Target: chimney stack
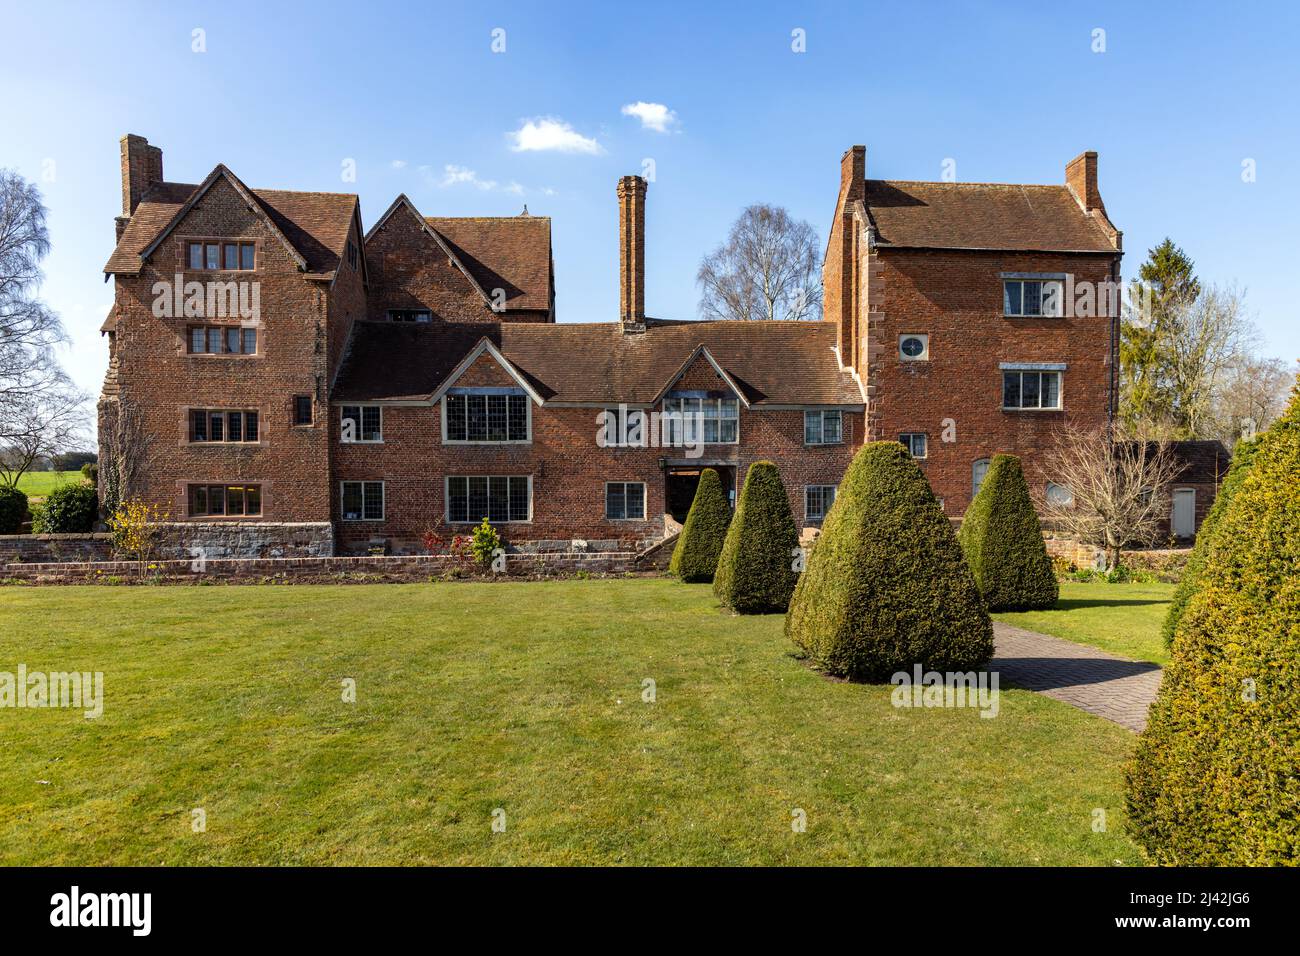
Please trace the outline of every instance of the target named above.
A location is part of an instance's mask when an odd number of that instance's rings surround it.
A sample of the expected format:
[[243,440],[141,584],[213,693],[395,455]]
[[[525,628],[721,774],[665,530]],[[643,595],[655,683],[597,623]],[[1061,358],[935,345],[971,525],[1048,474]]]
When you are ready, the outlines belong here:
[[150,145],[145,137],[129,133],[121,139],[121,173],[122,181],[123,217],[131,217],[149,187],[163,181],[162,149]]
[[620,317],[623,331],[627,333],[645,331],[645,250],[644,245],[646,180],[639,176],[620,177],[617,188],[620,219],[619,247],[620,269]]
[[860,198],[865,191],[866,153],[865,145],[854,145],[842,155],[841,164],[841,195],[850,200]]
[[1094,151],[1086,151],[1069,162],[1066,167],[1066,185],[1085,212],[1090,213],[1099,209],[1105,216],[1105,211],[1098,188],[1098,154]]

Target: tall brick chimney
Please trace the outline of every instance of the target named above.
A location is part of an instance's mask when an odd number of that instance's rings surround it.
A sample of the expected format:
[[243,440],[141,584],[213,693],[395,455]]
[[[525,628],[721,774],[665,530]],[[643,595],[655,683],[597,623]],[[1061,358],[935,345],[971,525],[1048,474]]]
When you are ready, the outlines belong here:
[[129,217],[133,214],[141,199],[151,185],[163,181],[163,161],[161,148],[149,145],[146,138],[132,133],[121,138],[121,169],[123,206],[122,217]]
[[1098,210],[1105,214],[1098,186],[1098,154],[1094,151],[1086,151],[1069,162],[1066,167],[1066,185],[1084,210],[1089,213]]
[[619,202],[620,317],[624,333],[645,331],[645,199],[647,188],[646,180],[639,176],[624,176],[618,181],[617,194]]

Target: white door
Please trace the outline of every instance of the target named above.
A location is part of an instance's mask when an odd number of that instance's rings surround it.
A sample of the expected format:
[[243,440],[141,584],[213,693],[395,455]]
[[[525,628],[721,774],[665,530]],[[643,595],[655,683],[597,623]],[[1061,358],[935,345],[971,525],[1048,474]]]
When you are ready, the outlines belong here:
[[1190,538],[1195,535],[1196,527],[1196,489],[1176,489],[1173,494],[1173,506],[1172,529],[1174,536],[1182,538]]

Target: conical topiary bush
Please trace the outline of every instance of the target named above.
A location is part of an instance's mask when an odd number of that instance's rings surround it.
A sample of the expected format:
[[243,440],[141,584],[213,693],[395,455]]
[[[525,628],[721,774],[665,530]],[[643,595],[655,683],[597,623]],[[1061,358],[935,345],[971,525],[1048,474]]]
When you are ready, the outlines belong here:
[[758,461],[749,468],[724,544],[714,579],[714,592],[723,605],[741,613],[785,612],[796,582],[794,551],[800,542],[786,491],[776,466],[771,461]]
[[1055,606],[1059,596],[1059,586],[1047,551],[1038,516],[1033,506],[1019,458],[1000,453],[992,458],[989,469],[978,493],[964,516],[958,538],[989,611],[1044,609]]
[[794,596],[786,622],[786,635],[807,653],[813,665],[830,674],[855,680],[882,681],[919,663],[927,671],[968,671],[986,663],[994,652],[990,618],[953,531],[918,464],[895,441],[865,444],[849,467]]
[[669,572],[685,582],[709,582],[713,580],[731,519],[731,510],[717,470],[706,468],[701,474],[693,502],[671,558]]
[[1229,472],[1218,491],[1214,504],[1203,521],[1177,587],[1174,592],[1162,630],[1162,635],[1167,647],[1172,646],[1174,635],[1179,621],[1191,596],[1198,587],[1200,578],[1218,523],[1240,485],[1258,447],[1258,438],[1239,442],[1234,451]]
[[1300,756],[1300,521],[1300,393],[1296,392],[1286,414],[1264,434],[1214,530],[1197,586],[1177,623],[1170,662],[1127,771],[1127,798],[1130,829],[1149,859],[1157,863],[1182,866],[1295,864],[1300,858],[1300,790],[1296,785]]

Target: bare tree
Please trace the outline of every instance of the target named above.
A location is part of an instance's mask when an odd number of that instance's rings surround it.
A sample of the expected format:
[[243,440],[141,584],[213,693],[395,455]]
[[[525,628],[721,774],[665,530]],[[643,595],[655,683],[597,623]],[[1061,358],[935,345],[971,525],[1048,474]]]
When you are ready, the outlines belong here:
[[101,402],[100,413],[98,482],[100,500],[105,514],[112,516],[120,505],[137,495],[140,476],[146,471],[152,454],[152,438],[145,426],[142,413],[136,404],[117,399]]
[[48,459],[79,444],[84,440],[86,419],[84,411],[86,395],[69,387],[48,389],[31,394],[23,394],[0,407],[0,446],[3,450],[0,466],[0,485],[16,487],[21,476],[39,462]]
[[1043,463],[1054,483],[1067,489],[1070,495],[1043,495],[1037,503],[1049,523],[1075,539],[1104,550],[1109,568],[1119,567],[1122,547],[1156,544],[1170,515],[1170,486],[1181,469],[1168,440],[1127,435],[1116,429],[1087,430],[1067,425],[1057,433],[1056,442]]
[[38,189],[12,170],[0,169],[0,407],[19,398],[66,384],[66,380],[53,355],[54,346],[66,340],[60,320],[36,295],[44,276],[39,263],[50,252],[45,212]]
[[1235,287],[1210,286],[1201,290],[1196,297],[1176,304],[1173,319],[1168,328],[1168,374],[1176,426],[1181,438],[1208,437],[1212,422],[1214,397],[1221,387],[1227,371],[1251,352],[1258,338],[1258,332],[1245,311],[1244,294]]
[[45,211],[38,189],[14,171],[0,169],[0,448],[6,449],[7,473],[0,479],[11,485],[38,460],[65,449],[82,434],[84,396],[74,388],[53,354],[56,345],[67,341],[60,320],[37,296],[44,275],[39,264],[50,248]]
[[1249,437],[1268,428],[1285,409],[1296,380],[1296,365],[1280,359],[1244,355],[1227,366],[1216,387],[1206,437],[1218,438],[1230,448],[1240,439]]
[[760,204],[747,207],[733,225],[726,241],[702,261],[696,281],[701,288],[700,313],[706,319],[760,320],[785,319],[818,319],[821,315],[822,292],[820,283],[821,253],[817,234],[809,222],[794,220],[784,208]]

